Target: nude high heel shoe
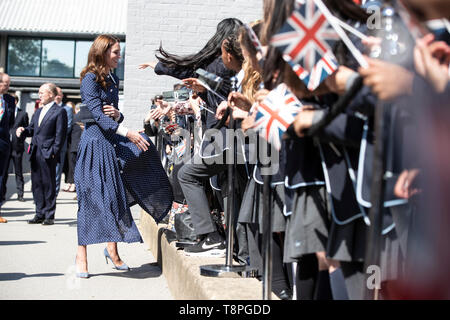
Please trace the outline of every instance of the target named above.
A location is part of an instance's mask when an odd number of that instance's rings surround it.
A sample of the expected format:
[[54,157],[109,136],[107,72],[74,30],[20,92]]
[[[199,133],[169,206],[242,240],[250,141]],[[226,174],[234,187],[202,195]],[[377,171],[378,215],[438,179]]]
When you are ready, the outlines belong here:
[[107,265],[108,263],[108,259],[110,259],[116,270],[130,270],[130,268],[124,263],[120,266],[115,265],[107,250],[107,248],[104,249],[104,254]]

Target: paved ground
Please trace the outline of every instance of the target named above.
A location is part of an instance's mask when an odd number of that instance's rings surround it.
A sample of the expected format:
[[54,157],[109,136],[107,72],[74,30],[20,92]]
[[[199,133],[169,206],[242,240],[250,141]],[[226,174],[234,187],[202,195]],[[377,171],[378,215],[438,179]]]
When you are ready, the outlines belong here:
[[[73,199],[75,193],[60,192],[57,201],[55,226],[30,225],[26,222],[34,216],[34,207],[31,190],[30,176],[26,174],[25,195],[26,202],[17,201],[14,175],[9,175],[7,199],[2,208],[2,216],[9,220],[7,224],[0,224],[0,300],[11,299],[27,300],[32,299],[44,300],[55,299],[85,299],[126,300],[130,299],[167,300],[173,299],[168,289],[167,282],[150,251],[144,243],[126,244],[119,244],[120,257],[133,269],[126,272],[113,269],[111,263],[107,265],[103,256],[104,244],[88,246],[88,255],[90,279],[76,279],[74,263],[77,243],[76,224],[77,201]],[[133,207],[131,212],[139,228],[140,207]]]

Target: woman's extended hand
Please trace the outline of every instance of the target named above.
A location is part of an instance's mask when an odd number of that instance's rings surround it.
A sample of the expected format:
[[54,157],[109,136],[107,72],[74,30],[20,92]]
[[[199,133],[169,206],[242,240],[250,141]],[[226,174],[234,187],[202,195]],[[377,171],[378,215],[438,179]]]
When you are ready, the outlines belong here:
[[195,91],[195,92],[199,92],[201,93],[206,91],[206,88],[201,84],[200,83],[197,78],[186,78],[188,79],[183,79],[182,81],[186,86],[187,87]]
[[218,107],[217,106],[216,112],[216,116],[215,114],[216,119],[221,120],[223,117],[228,107],[228,102],[226,101],[222,101]]
[[236,107],[240,109],[245,111],[249,111],[252,105],[251,101],[241,93],[239,92],[231,92],[228,97],[228,104],[232,107]]
[[305,131],[311,127],[313,122],[314,112],[315,112],[313,108],[311,107],[306,106],[302,108],[302,109],[297,115],[293,123],[294,128],[295,132],[298,137],[304,137]]
[[246,118],[247,117],[248,117],[249,112],[243,110],[239,108],[234,108],[232,113],[233,119],[241,119],[241,120]]
[[120,115],[120,111],[113,106],[109,105],[104,105],[102,108],[103,113],[108,116],[114,119],[117,119]]
[[25,129],[22,127],[18,127],[16,131],[16,135],[19,139],[21,135]]
[[262,103],[270,92],[269,90],[265,89],[259,89],[254,96],[255,102],[259,104]]
[[190,96],[189,100],[191,108],[194,110],[195,115],[198,115],[200,112],[200,104],[202,100],[199,96]]
[[149,67],[152,67],[150,68],[155,69],[155,67],[157,63],[158,62],[151,61],[153,62],[144,63],[139,65],[138,68],[141,69],[145,69]]
[[408,70],[398,65],[379,60],[369,58],[365,58],[368,62],[369,66],[368,68],[359,68],[359,72],[364,79],[364,85],[371,87],[372,92],[381,100],[386,101],[391,101],[398,97],[412,94],[412,91],[414,74]]
[[148,114],[146,118],[145,117],[145,122],[148,123],[151,121],[149,120],[153,120],[157,121],[164,116],[164,115],[160,107],[159,106],[154,109],[151,109]]
[[150,146],[150,143],[143,138],[137,131],[133,131],[129,130],[126,136],[129,140],[133,143],[142,151],[147,151],[149,146]]
[[427,80],[433,87],[437,93],[442,93],[446,88],[449,81],[450,47],[443,41],[434,42],[434,36],[430,34],[421,39],[417,40],[415,49],[414,50],[414,59],[416,72]]
[[325,79],[325,82],[328,88],[333,92],[339,94],[344,94],[346,91],[346,85],[349,78],[354,74],[356,74],[356,72],[355,72],[349,68],[341,65],[336,72],[335,72],[330,76]]
[[421,190],[415,187],[414,184],[415,181],[420,172],[418,169],[413,169],[411,170],[404,170],[398,178],[394,188],[394,193],[398,198],[408,199],[417,194],[421,192]]
[[253,127],[255,123],[256,113],[255,111],[254,113],[248,116],[244,119],[243,120],[241,124],[241,129],[245,132]]

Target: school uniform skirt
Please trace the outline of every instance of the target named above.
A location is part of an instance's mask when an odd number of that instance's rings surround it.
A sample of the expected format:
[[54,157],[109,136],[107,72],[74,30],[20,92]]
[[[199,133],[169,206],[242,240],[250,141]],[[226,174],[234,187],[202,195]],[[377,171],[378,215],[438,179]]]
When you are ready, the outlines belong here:
[[321,185],[315,186],[307,186],[288,191],[292,195],[291,210],[287,211],[285,240],[284,251],[284,263],[296,262],[303,255],[304,255],[326,250],[328,239],[329,222],[330,218],[327,208],[327,204],[325,194],[325,187]]
[[[250,179],[245,190],[239,214],[238,223],[248,223],[257,225],[260,233],[262,233],[263,223],[263,210],[264,206],[263,189],[263,185],[257,183],[254,179]],[[284,232],[286,224],[284,214],[283,216],[284,196],[284,186],[280,184],[275,186],[272,190],[273,199],[271,212],[272,216],[272,232]]]

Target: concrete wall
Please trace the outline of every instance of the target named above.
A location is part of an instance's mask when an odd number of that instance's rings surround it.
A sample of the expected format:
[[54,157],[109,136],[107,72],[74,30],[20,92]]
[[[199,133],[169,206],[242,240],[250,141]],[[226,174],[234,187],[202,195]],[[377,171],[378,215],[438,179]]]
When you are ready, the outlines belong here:
[[142,129],[142,122],[149,109],[151,97],[164,91],[169,91],[178,80],[165,76],[157,76],[152,69],[138,70],[138,64],[155,60],[155,52],[161,42],[166,50],[180,55],[194,53],[203,47],[215,32],[218,22],[225,18],[234,17],[246,22],[262,18],[262,0],[230,0],[224,1],[210,0],[129,0],[127,20],[126,50],[123,112],[125,116],[125,125],[133,129]]

